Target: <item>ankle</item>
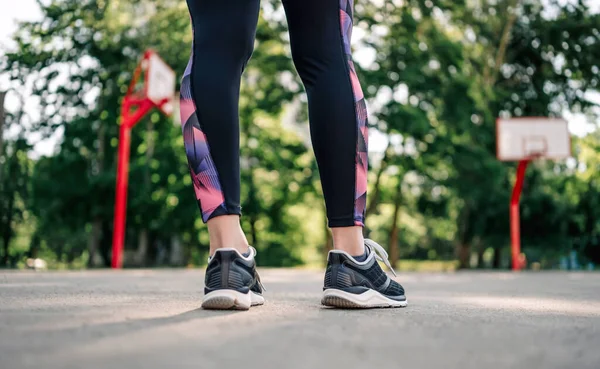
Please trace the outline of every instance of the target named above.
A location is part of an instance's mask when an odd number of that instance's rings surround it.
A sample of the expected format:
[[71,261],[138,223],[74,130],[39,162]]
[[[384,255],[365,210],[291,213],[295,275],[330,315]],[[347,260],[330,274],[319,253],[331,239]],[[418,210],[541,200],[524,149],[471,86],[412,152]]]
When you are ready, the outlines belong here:
[[241,253],[245,253],[249,251],[249,245],[239,221],[239,216],[235,215],[226,215],[222,216],[216,217],[208,221],[207,226],[208,226],[210,241],[210,255],[212,256],[216,250],[224,248],[233,248],[237,250]]
[[360,256],[365,253],[364,238],[362,232],[362,227],[355,226],[351,227],[339,227],[331,228],[333,240],[334,249],[344,251],[353,256]]
[[231,242],[223,243],[217,242],[213,242],[211,239],[210,244],[210,248],[209,255],[212,256],[217,250],[222,249],[228,248],[229,249],[235,249],[241,253],[242,254],[247,254],[249,251],[249,245],[246,243],[242,243],[232,244]]

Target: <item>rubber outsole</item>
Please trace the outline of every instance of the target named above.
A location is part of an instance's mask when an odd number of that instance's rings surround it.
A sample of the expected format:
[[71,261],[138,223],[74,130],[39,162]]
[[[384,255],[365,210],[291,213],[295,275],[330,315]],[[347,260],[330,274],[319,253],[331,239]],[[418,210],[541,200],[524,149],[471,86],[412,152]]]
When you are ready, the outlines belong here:
[[232,290],[219,290],[208,293],[203,297],[202,308],[209,310],[247,310],[252,306],[263,305],[265,300],[262,296],[252,292],[249,292],[245,294]]
[[245,294],[232,290],[218,290],[209,293],[204,296],[202,304],[202,308],[210,310],[248,310],[251,305],[251,297],[249,292]]
[[359,309],[382,308],[398,308],[407,306],[407,301],[399,301],[388,298],[374,290],[370,290],[362,294],[355,294],[333,289],[324,290],[323,296],[321,301],[322,305],[331,307],[347,309]]
[[251,297],[251,306],[259,306],[264,304],[265,302],[265,300],[263,296],[255,293],[251,291],[250,293]]

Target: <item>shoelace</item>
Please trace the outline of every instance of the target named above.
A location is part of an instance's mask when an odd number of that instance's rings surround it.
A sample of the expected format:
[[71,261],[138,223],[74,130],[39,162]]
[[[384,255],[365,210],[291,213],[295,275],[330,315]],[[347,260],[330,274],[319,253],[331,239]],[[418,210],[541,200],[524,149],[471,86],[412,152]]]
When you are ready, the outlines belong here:
[[390,270],[394,276],[398,276],[391,265],[388,254],[383,247],[374,241],[370,239],[365,239],[365,246],[371,249],[374,253],[376,260],[383,262]]
[[[267,290],[266,289],[263,284],[258,273],[259,272],[255,272],[256,276],[256,280],[263,292]],[[250,253],[253,259],[257,254],[257,252],[256,250],[253,246],[249,246]]]
[[260,276],[257,271],[256,274],[256,278],[257,282],[261,288],[263,292],[268,290],[264,287],[264,286],[260,278]]

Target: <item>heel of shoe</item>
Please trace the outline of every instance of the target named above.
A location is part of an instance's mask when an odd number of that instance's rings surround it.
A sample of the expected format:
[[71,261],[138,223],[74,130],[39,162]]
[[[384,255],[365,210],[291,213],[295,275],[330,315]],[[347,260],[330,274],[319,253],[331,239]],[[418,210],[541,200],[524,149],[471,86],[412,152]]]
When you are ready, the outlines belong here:
[[252,304],[251,292],[243,293],[232,290],[223,289],[210,292],[204,296],[202,304],[202,309],[217,310],[248,310]]

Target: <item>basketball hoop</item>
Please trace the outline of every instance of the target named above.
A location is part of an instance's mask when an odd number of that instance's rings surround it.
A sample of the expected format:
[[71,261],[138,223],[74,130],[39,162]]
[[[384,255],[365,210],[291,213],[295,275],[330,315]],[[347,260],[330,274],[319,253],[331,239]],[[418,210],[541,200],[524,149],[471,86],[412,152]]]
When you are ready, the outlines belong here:
[[521,253],[520,236],[520,226],[519,203],[527,166],[530,161],[540,159],[562,159],[571,156],[571,144],[567,121],[561,119],[556,119],[528,117],[524,118],[498,119],[496,124],[497,142],[497,158],[502,161],[518,161],[516,182],[512,193],[510,205],[510,225],[512,260],[512,270],[520,270],[525,266],[524,259]]
[[547,151],[545,150],[536,151],[538,150],[534,151],[528,151],[524,160],[530,161],[542,159],[546,157],[547,153]]
[[548,146],[547,142],[546,137],[542,136],[531,135],[522,138],[523,150],[524,155],[529,159],[527,160],[537,159],[541,158],[547,155],[548,150]]
[[[128,181],[128,172],[130,152],[131,129],[151,110],[155,107],[159,109],[167,116],[172,114],[174,109],[173,103],[176,79],[175,73],[153,50],[147,50],[134,73],[126,95],[123,100],[121,109],[116,190],[114,218],[112,268],[121,268],[123,262],[122,257],[124,245],[125,224]],[[137,84],[142,72],[145,74],[143,88],[138,91]]]
[[571,156],[571,145],[567,122],[562,119],[538,118],[512,118],[508,119],[498,119],[496,124],[497,136],[497,156],[500,161],[515,161],[535,159],[563,159]]

